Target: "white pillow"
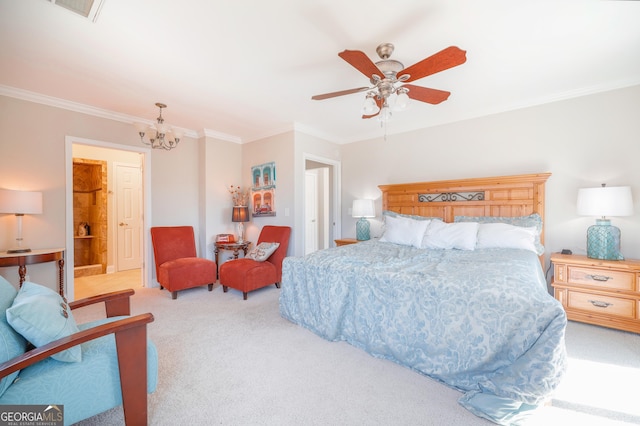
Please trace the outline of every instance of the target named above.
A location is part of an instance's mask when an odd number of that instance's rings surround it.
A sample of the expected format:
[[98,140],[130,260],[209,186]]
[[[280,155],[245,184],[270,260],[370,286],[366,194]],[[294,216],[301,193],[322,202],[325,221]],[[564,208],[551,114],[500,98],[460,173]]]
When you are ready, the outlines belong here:
[[512,248],[529,250],[537,253],[535,242],[536,235],[538,234],[536,227],[523,227],[502,223],[480,223],[478,231],[477,248]]
[[428,226],[431,221],[429,220],[416,220],[405,217],[401,217],[385,216],[385,231],[379,241],[388,242],[405,245],[411,245],[420,248],[423,237]]
[[421,246],[422,248],[437,249],[449,249],[474,250],[476,244],[478,227],[478,223],[469,222],[451,223],[447,223],[435,220],[430,223],[424,236]]
[[276,242],[262,242],[255,247],[248,253],[246,257],[255,261],[262,262],[266,260],[276,251],[280,244]]

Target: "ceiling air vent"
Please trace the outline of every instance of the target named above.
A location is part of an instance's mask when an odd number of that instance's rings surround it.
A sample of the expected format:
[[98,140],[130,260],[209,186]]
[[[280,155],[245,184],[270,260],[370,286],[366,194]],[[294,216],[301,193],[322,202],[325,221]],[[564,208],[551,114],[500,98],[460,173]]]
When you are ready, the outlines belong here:
[[86,18],[91,20],[92,22],[96,22],[100,11],[105,0],[47,0],[52,3],[62,7],[68,10],[78,14]]

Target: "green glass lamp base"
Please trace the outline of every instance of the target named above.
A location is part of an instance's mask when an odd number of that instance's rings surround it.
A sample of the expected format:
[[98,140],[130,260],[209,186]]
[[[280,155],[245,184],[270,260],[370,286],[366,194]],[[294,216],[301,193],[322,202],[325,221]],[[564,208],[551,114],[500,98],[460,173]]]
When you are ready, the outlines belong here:
[[624,260],[624,258],[620,253],[620,232],[619,228],[610,225],[610,221],[606,219],[597,219],[595,225],[589,226],[587,233],[587,256],[590,258],[605,260]]
[[370,239],[370,224],[368,220],[363,217],[357,221],[356,226],[356,239],[360,241],[365,241]]

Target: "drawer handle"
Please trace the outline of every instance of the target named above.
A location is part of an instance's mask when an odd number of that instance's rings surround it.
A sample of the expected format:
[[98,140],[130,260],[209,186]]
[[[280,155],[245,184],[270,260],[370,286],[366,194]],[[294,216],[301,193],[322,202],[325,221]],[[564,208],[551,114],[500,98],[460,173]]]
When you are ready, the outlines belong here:
[[594,306],[600,308],[606,308],[613,305],[612,303],[602,301],[592,300],[588,300],[588,302],[592,304]]
[[605,276],[603,275],[588,275],[586,276],[596,281],[606,282],[607,281],[610,279],[612,279],[612,277]]

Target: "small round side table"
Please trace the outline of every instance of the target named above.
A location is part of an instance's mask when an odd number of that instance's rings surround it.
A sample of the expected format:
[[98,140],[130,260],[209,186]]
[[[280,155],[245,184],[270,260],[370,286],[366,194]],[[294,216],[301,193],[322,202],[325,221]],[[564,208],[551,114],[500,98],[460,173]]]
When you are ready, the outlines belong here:
[[239,254],[239,250],[242,249],[246,257],[251,242],[246,240],[242,242],[215,242],[215,246],[214,251],[216,267],[216,279],[218,279],[219,259],[219,254],[220,250],[226,250],[233,251],[233,258],[238,259]]

